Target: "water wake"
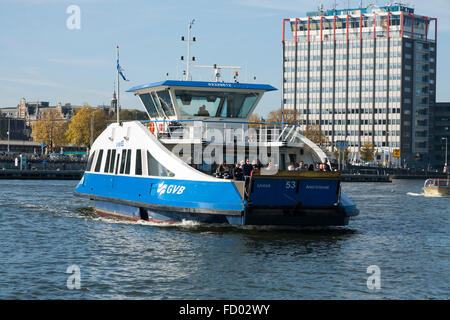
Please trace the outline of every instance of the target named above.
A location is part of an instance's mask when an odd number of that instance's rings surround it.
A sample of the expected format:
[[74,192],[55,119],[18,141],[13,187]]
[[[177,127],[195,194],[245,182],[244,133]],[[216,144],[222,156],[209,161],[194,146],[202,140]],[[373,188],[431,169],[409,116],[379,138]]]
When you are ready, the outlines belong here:
[[437,198],[441,198],[445,197],[445,196],[438,194],[431,194],[419,193],[407,192],[407,195],[411,196],[420,197],[424,197]]

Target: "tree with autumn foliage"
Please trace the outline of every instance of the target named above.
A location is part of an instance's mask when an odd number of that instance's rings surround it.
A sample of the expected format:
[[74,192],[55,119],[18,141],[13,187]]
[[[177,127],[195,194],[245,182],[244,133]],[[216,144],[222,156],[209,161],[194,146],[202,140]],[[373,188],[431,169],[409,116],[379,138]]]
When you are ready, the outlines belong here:
[[339,151],[338,149],[334,149],[333,156],[334,154],[335,159],[338,159],[339,157],[345,161],[346,162],[348,161],[349,155],[349,151],[350,150],[346,149],[343,151]]
[[95,140],[103,131],[106,127],[109,120],[108,115],[101,109],[94,109],[92,106],[86,105],[79,109],[76,113],[71,119],[66,135],[68,142],[78,146],[86,146],[91,147],[91,121],[93,121],[93,139]]
[[306,129],[302,134],[317,145],[323,150],[325,150],[328,142],[328,138],[327,137],[322,130],[321,131],[320,125],[316,124],[306,125]]
[[135,110],[124,109],[120,110],[120,120],[123,121],[143,120],[147,120],[149,119],[147,115],[144,111],[136,110]]
[[[296,124],[300,124],[300,113],[295,111],[291,109],[285,109],[284,112],[284,123]],[[267,121],[269,123],[279,123],[283,122],[283,114],[282,109],[276,109],[278,110],[271,111],[268,116]]]
[[363,146],[361,147],[360,152],[360,156],[361,160],[368,162],[373,161],[374,159],[374,145],[369,142],[365,142]]
[[254,113],[252,114],[251,114],[248,120],[250,129],[251,128],[254,127],[259,127],[261,122],[263,122],[261,118],[258,114]]
[[54,152],[53,151],[55,147],[63,146],[66,142],[65,132],[66,132],[68,126],[66,120],[62,119],[60,115],[55,112],[46,112],[42,114],[41,119],[33,122],[32,127],[32,131],[31,136],[34,141],[42,143],[43,141],[48,147],[50,152]]

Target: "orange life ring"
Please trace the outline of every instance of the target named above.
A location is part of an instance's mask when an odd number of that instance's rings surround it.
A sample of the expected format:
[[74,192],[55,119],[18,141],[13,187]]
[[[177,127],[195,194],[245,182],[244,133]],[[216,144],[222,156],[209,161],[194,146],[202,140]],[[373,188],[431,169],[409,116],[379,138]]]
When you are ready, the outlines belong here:
[[158,124],[158,129],[160,132],[163,131],[163,124],[161,123]]
[[149,122],[148,127],[150,132],[153,133],[154,133],[155,127],[154,122]]

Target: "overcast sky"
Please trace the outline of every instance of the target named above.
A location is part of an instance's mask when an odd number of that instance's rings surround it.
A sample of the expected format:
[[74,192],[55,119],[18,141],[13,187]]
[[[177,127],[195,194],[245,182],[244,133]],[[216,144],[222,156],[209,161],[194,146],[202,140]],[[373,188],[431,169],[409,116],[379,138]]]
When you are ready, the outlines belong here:
[[[83,0],[79,1],[51,0],[0,0],[0,107],[15,107],[23,96],[28,101],[49,101],[52,106],[59,102],[77,105],[88,103],[92,105],[109,104],[114,86],[115,74],[116,45],[120,45],[120,61],[130,82],[121,82],[121,103],[124,108],[142,108],[136,97],[123,91],[136,85],[164,80],[169,72],[169,79],[180,79],[181,73],[186,67],[180,60],[180,56],[188,54],[186,44],[179,40],[182,35],[187,36],[187,27],[189,19],[196,19],[191,33],[198,40],[190,49],[198,65],[208,65],[212,64],[242,66],[240,73],[240,82],[253,81],[270,84],[280,90],[282,74],[282,58],[281,43],[283,18],[302,17],[309,11],[315,11],[321,2],[327,10],[334,1],[298,0],[230,0],[226,1],[208,0]],[[416,14],[438,18],[437,101],[450,101],[449,79],[450,67],[450,1],[442,0],[416,1],[408,1],[414,5]],[[281,90],[265,94],[256,112],[264,115],[280,106]],[[67,21],[71,15],[65,12],[70,5],[77,5],[80,9],[80,29],[68,29]],[[211,80],[213,71],[192,68],[193,80]],[[359,7],[360,1],[337,1],[337,7],[342,10],[349,3],[352,8]],[[232,80],[232,72],[223,70],[224,81]],[[386,5],[386,1],[371,1],[379,5]],[[364,7],[371,2],[363,1]]]

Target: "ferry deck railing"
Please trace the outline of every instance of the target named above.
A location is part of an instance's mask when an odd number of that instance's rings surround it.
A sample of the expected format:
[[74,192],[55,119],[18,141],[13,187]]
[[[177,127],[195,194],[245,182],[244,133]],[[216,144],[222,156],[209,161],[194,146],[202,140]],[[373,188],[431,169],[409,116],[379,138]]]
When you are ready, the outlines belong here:
[[296,134],[300,128],[297,124],[289,123],[274,123],[254,122],[207,120],[192,120],[160,120],[142,121],[157,138],[163,140],[168,143],[172,140],[174,143],[183,140],[195,141],[199,142],[203,140],[206,135],[214,130],[218,130],[222,132],[224,140],[236,137],[236,142],[247,142],[251,143],[264,142],[295,142]]

